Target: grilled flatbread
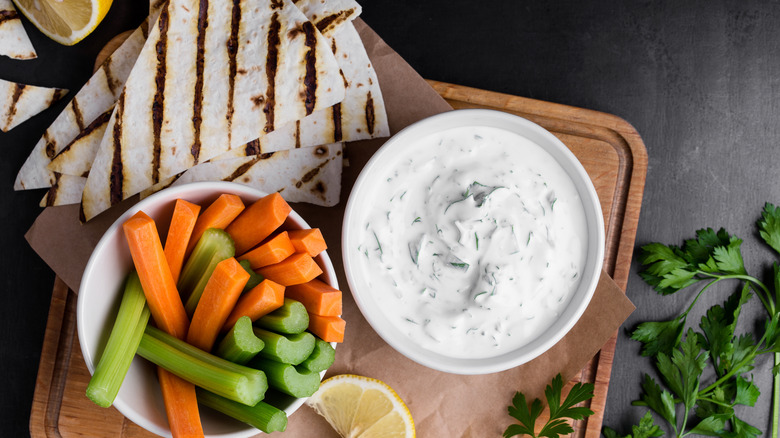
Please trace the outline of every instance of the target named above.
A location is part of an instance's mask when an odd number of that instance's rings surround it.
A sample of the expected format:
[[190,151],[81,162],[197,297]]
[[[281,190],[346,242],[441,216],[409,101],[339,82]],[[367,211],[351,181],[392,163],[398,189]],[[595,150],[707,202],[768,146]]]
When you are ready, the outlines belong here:
[[257,140],[232,150],[213,159],[214,160],[227,159],[342,141],[354,141],[389,136],[389,126],[383,98],[377,77],[357,31],[351,22],[343,23],[330,40],[330,45],[341,70],[346,88],[345,99],[332,107],[314,113],[300,120],[263,135]]
[[4,80],[0,79],[0,130],[6,132],[23,122],[36,115],[49,107],[67,93],[68,90],[28,85]]
[[189,169],[179,176],[142,193],[142,198],[156,191],[171,186],[200,181],[231,181],[250,186],[267,193],[278,192],[289,202],[305,202],[328,207],[338,204],[341,187],[341,176],[343,164],[343,142],[326,145],[262,154],[251,157],[236,158],[204,163]]
[[76,138],[66,146],[60,152],[48,165],[49,170],[62,174],[86,177],[96,154],[105,132],[110,117],[113,111],[113,106],[111,108],[99,116],[82,131],[78,134]]
[[11,0],[0,0],[0,54],[11,58],[23,60],[36,58],[37,55],[22,24],[20,17]]
[[318,0],[293,0],[295,4],[317,28],[324,36],[328,37],[332,35],[342,24],[350,22],[360,15],[362,8],[355,0],[330,0],[326,1]]
[[55,175],[47,167],[50,162],[61,150],[75,139],[83,130],[114,105],[142,47],[147,35],[147,23],[145,22],[111,55],[104,62],[84,85],[38,141],[17,175],[14,190],[38,189],[50,187],[55,181]]
[[88,220],[114,204],[178,173],[256,138],[258,125],[269,132],[276,128],[344,100],[344,87],[335,58],[326,41],[309,20],[288,0],[247,0],[230,2],[182,0],[170,0],[164,8],[146,43],[119,99],[105,136],[89,174],[82,201],[83,218]]
[[83,189],[87,178],[79,176],[65,175],[54,172],[54,178],[53,183],[42,199],[39,204],[42,207],[76,204],[80,202]]

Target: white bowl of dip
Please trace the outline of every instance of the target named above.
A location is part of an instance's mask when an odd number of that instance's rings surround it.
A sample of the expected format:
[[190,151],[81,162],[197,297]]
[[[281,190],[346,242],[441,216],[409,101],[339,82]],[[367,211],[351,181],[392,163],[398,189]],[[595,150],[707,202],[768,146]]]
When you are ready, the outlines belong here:
[[451,111],[422,120],[398,132],[375,153],[360,173],[348,200],[343,224],[342,249],[347,281],[358,306],[367,321],[386,342],[408,358],[433,369],[458,374],[484,374],[505,370],[532,360],[552,347],[574,326],[590,302],[600,276],[604,254],[605,228],[597,193],[583,166],[569,149],[553,134],[531,121],[504,112],[477,109]]

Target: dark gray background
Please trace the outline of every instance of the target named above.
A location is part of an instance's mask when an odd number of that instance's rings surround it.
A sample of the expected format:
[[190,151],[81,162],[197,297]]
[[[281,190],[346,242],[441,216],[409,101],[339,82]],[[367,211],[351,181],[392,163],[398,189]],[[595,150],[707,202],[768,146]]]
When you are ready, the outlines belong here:
[[[678,244],[702,227],[723,227],[746,240],[743,248],[748,271],[760,274],[776,256],[761,245],[753,226],[765,201],[780,203],[780,155],[777,148],[780,95],[780,4],[776,1],[631,0],[542,2],[523,0],[457,1],[363,1],[363,18],[424,77],[479,88],[602,111],[620,116],[637,128],[649,153],[649,167],[636,245],[657,241]],[[0,240],[2,250],[0,307],[0,430],[3,437],[28,435],[29,414],[54,275],[22,238],[36,216],[42,191],[13,192],[14,177],[35,142],[62,107],[63,103],[6,134],[0,133],[0,213],[3,227]],[[42,85],[78,88],[90,75],[95,54],[113,35],[135,27],[144,17],[145,1],[115,0],[108,17],[93,35],[70,49],[50,41],[26,24],[40,59],[21,62],[0,58],[0,78]],[[626,337],[626,330],[645,320],[670,319],[691,302],[692,295],[658,297],[637,275],[638,268],[634,262],[627,294],[638,307],[620,332],[604,423],[625,432],[645,411],[629,404],[638,397],[641,374],[652,370],[648,361],[638,355],[639,345]],[[763,392],[756,407],[743,410],[742,417],[763,430],[769,430],[770,363],[765,358],[753,373]],[[723,301],[734,288],[726,287],[706,295],[698,309]],[[755,299],[742,321],[746,328],[763,312]],[[688,319],[698,325],[700,311]]]

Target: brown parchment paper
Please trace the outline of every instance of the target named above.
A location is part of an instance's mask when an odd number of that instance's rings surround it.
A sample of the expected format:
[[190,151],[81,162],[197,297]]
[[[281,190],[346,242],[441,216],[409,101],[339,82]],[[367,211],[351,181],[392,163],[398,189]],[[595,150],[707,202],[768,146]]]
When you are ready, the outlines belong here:
[[[557,373],[561,373],[566,381],[577,373],[595,354],[635,308],[608,275],[603,273],[591,303],[575,327],[552,349],[531,362],[504,372],[478,376],[464,376],[438,372],[419,365],[396,352],[377,335],[362,316],[352,298],[345,280],[340,246],[341,224],[349,191],[363,166],[385,139],[348,143],[346,153],[349,164],[343,175],[341,201],[336,207],[326,208],[303,204],[292,205],[311,226],[321,228],[329,246],[328,252],[333,262],[344,297],[344,318],[347,322],[345,342],[337,347],[337,360],[327,375],[347,373],[360,374],[383,380],[394,388],[411,409],[419,437],[498,437],[512,421],[506,409],[516,391],[523,391],[530,399],[543,397],[543,389]],[[92,250],[104,232],[124,211],[138,200],[136,195],[85,224],[78,222],[78,205],[45,208],[26,235],[29,244],[72,290],[78,290],[82,274]],[[415,121],[452,109],[410,66],[360,19],[356,24],[377,73],[383,93],[392,134]],[[304,406],[292,416],[284,436],[301,437],[337,437],[328,424],[310,408]]]

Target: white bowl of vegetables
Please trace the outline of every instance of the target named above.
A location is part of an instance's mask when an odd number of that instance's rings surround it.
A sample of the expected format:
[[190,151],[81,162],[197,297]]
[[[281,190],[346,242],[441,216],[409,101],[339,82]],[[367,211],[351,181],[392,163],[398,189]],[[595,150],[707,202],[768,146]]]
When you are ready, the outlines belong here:
[[[172,187],[147,197],[128,210],[106,232],[94,250],[81,280],[77,308],[77,327],[81,350],[92,377],[86,395],[100,406],[114,406],[131,421],[160,436],[171,436],[170,418],[182,432],[191,427],[213,437],[243,437],[285,429],[289,418],[318,387],[326,368],[332,364],[335,344],[343,339],[344,322],[341,318],[341,292],[320,231],[312,228],[277,194],[269,195],[236,183],[206,182]],[[166,412],[166,404],[189,407],[190,416]],[[166,393],[179,397],[174,403],[163,399],[160,377]]]

